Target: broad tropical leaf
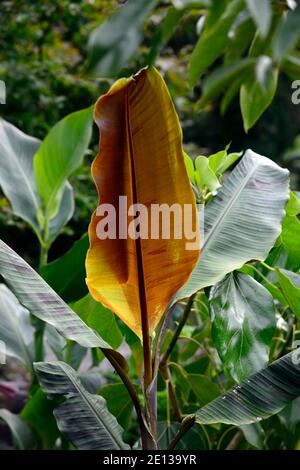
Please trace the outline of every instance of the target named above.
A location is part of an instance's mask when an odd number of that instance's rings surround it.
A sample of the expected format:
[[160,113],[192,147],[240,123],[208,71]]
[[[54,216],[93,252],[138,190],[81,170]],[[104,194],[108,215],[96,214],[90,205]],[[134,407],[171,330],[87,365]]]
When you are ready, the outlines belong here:
[[37,215],[40,204],[35,182],[33,168],[33,157],[40,145],[40,141],[25,134],[13,125],[2,119],[0,121],[0,185],[5,195],[11,203],[14,213],[24,219],[34,228],[37,233],[40,230]]
[[247,274],[237,272],[230,274],[212,288],[210,296],[210,306],[212,318],[212,336],[223,365],[237,382],[242,380],[266,366],[268,362],[270,345],[276,328],[276,311],[272,296],[264,287]]
[[289,194],[289,173],[267,158],[248,150],[240,162],[226,180],[216,196],[205,208],[205,215],[204,240],[201,250],[201,257],[187,284],[176,293],[173,302],[179,299],[188,297],[202,288],[215,284],[230,272],[241,267],[245,263],[253,259],[264,260],[281,231],[281,222],[284,214],[284,210]]
[[49,398],[58,397],[64,397],[65,401],[54,410],[54,414],[60,431],[80,450],[125,450],[130,447],[122,441],[122,429],[113,415],[108,411],[105,400],[100,396],[89,393],[83,386],[75,371],[68,365],[62,362],[48,363],[41,363],[35,363],[35,368],[42,388]]
[[[100,97],[96,105],[95,118],[101,132],[101,141],[100,152],[93,163],[92,172],[99,193],[100,203],[108,203],[125,218],[126,230],[128,222],[126,215],[128,207],[124,209],[119,201],[120,194],[126,196],[129,207],[136,203],[144,205],[150,218],[151,209],[155,204],[170,208],[174,203],[182,210],[185,203],[189,205],[193,218],[193,224],[196,231],[197,221],[195,200],[185,168],[182,145],[182,135],[178,119],[164,81],[154,68],[144,69],[132,78],[118,80],[106,95]],[[155,240],[151,233],[136,240],[129,236],[104,238],[100,239],[97,234],[99,225],[107,226],[107,218],[94,213],[89,229],[90,245],[86,261],[88,287],[93,297],[118,315],[137,335],[141,336],[141,315],[147,315],[150,334],[159,321],[171,297],[187,280],[199,256],[198,243],[195,250],[186,250],[188,239],[184,232],[181,239],[176,238],[174,232],[175,223],[172,216],[170,223],[170,238],[165,240],[162,235],[162,229],[154,218],[148,226],[155,225],[158,231],[158,236]],[[117,223],[117,231],[121,224]]]
[[32,368],[34,345],[34,329],[30,323],[29,312],[22,306],[20,304],[14,295],[4,284],[0,284],[0,340],[4,341],[6,348],[6,353],[8,356],[15,357],[29,367]]
[[32,438],[30,430],[26,423],[22,421],[22,420],[18,415],[11,412],[7,409],[0,409],[0,420],[3,420],[7,424],[11,431],[13,440],[17,448],[20,450],[28,449]]
[[105,342],[74,313],[42,278],[18,255],[0,239],[0,273],[7,282],[11,289],[15,294],[21,304],[25,306],[30,312],[45,322],[50,324],[56,328],[63,337],[71,339],[83,346],[88,347],[109,347]]
[[[39,140],[27,135],[11,124],[1,118],[0,123],[0,185],[5,195],[11,203],[14,213],[22,218],[32,226],[40,240],[44,238],[45,218],[37,188],[34,175],[34,157],[41,144]],[[61,188],[61,198],[59,206],[55,214],[47,220],[48,230],[48,240],[53,241],[58,234],[62,227],[66,224],[73,214],[74,208],[73,192],[70,185],[67,181]]]
[[274,362],[266,368],[251,376],[230,391],[219,397],[199,410],[196,414],[196,420],[200,423],[204,424],[221,423],[241,425],[258,422],[271,416],[277,413],[282,409],[290,402],[300,395],[300,355],[297,351],[293,351]]

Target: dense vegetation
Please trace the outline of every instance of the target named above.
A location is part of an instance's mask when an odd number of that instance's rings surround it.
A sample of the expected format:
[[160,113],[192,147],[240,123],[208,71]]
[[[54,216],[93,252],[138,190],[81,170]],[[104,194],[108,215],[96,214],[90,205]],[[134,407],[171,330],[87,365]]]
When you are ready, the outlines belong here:
[[[8,1],[1,2],[0,77],[6,84],[6,104],[0,107],[0,225],[1,229],[0,270],[4,282],[0,285],[0,339],[6,343],[7,364],[0,366],[0,448],[40,449],[125,448],[135,446],[184,449],[300,449],[300,372],[295,352],[300,340],[300,195],[299,190],[300,124],[299,104],[292,103],[293,81],[300,79],[300,5],[294,0],[203,0],[51,1]],[[205,206],[205,235],[210,241],[189,281],[178,291],[167,315],[168,322],[159,325],[152,342],[153,380],[157,376],[157,423],[153,425],[146,391],[143,365],[146,361],[140,338],[113,313],[91,297],[86,286],[85,260],[88,247],[87,228],[99,199],[89,170],[97,151],[98,131],[92,124],[92,105],[119,77],[127,77],[152,64],[159,70],[166,83],[180,119],[187,172],[197,200]],[[87,414],[86,403],[96,410],[96,418]],[[214,222],[221,226],[218,234],[211,233]]]

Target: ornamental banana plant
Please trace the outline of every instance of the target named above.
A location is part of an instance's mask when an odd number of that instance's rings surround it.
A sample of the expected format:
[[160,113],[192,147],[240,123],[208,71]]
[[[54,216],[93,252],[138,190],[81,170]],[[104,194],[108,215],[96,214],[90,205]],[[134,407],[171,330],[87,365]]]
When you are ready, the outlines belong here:
[[[171,208],[176,205],[183,209],[186,205],[191,208],[192,233],[199,234],[195,200],[185,167],[182,144],[182,134],[178,118],[166,86],[161,76],[154,67],[142,70],[131,78],[118,80],[105,95],[101,96],[96,104],[94,114],[95,120],[100,130],[100,150],[92,166],[92,173],[99,195],[99,204],[103,205],[104,211],[95,210],[89,228],[90,247],[86,258],[87,285],[93,297],[118,315],[143,341],[144,359],[145,389],[149,386],[152,378],[151,369],[151,345],[149,340],[173,296],[187,281],[199,257],[199,242],[194,249],[186,249],[191,237],[184,231],[181,238],[176,236],[175,217],[170,219],[170,237],[165,239],[162,227],[158,228],[157,237],[148,236],[148,231],[157,221],[150,217],[146,224],[146,236],[129,237],[121,227],[120,218],[125,211],[119,196],[126,197],[127,206],[136,208],[129,216],[129,223],[141,224],[141,205],[150,216],[152,205]],[[105,210],[108,204],[115,208],[118,218],[113,236],[99,236],[98,227],[109,223]]]

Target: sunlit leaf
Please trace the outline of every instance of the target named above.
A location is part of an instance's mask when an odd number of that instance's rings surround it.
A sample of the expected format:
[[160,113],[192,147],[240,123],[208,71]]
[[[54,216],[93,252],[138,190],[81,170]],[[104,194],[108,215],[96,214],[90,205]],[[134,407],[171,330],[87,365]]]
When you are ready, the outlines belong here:
[[[36,183],[43,207],[44,215],[46,222],[57,215],[59,206],[63,197],[63,189],[69,177],[81,164],[86,150],[90,141],[92,129],[92,108],[88,108],[80,111],[75,112],[67,116],[56,124],[50,131],[42,143],[37,152],[34,159],[34,171]],[[49,236],[51,239],[51,232]]]
[[99,222],[107,226],[107,215],[101,217],[94,213],[89,229],[90,247],[87,257],[87,283],[92,296],[118,315],[132,330],[141,336],[141,315],[147,315],[150,333],[155,328],[165,310],[171,297],[187,280],[199,256],[198,242],[193,250],[186,250],[187,235],[183,232],[181,240],[174,237],[174,217],[170,222],[170,236],[163,238],[161,229],[153,218],[152,222],[159,232],[156,240],[150,232],[137,240],[126,235],[128,222],[126,217],[127,207],[123,210],[119,199],[120,195],[126,196],[128,207],[135,203],[143,204],[149,214],[154,204],[164,204],[169,207],[176,203],[180,212],[186,203],[190,205],[195,229],[197,222],[195,199],[190,185],[185,167],[182,146],[182,135],[178,119],[164,81],[154,67],[141,72],[130,79],[122,79],[115,83],[109,92],[98,100],[95,111],[95,119],[100,129],[101,139],[100,152],[93,163],[92,172],[99,193],[100,203],[109,203],[125,217],[125,236],[122,240],[117,232],[115,240],[110,236],[101,240],[97,234]]

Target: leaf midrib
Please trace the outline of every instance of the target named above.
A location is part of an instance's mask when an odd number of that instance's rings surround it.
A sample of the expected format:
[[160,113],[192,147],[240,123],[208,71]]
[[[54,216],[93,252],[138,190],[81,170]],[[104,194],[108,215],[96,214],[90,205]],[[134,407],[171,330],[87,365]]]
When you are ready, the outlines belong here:
[[[118,439],[114,437],[113,432],[108,428],[106,423],[105,422],[101,420],[101,416],[95,409],[90,402],[88,398],[88,393],[90,392],[83,393],[81,389],[81,384],[75,380],[73,376],[69,374],[69,372],[61,363],[60,365],[61,369],[62,369],[69,379],[72,384],[86,403],[91,412],[96,418],[99,422],[100,421],[107,432],[115,443],[119,449],[124,449],[124,448],[121,441],[121,444]],[[102,396],[103,400],[105,399]]]

